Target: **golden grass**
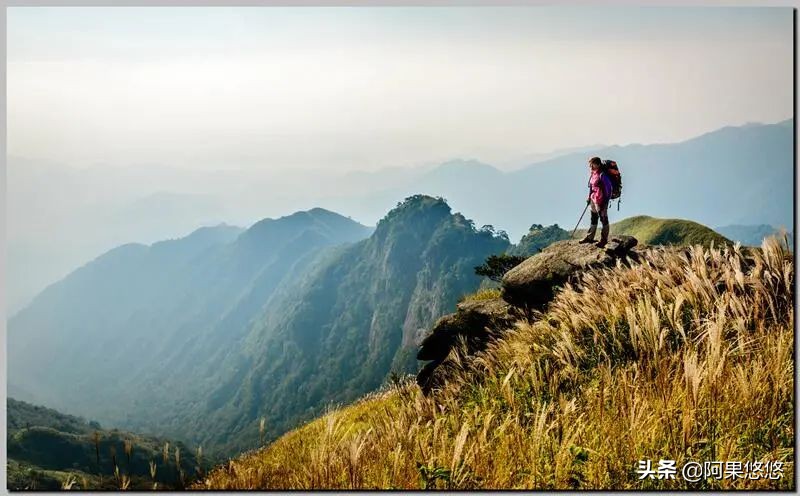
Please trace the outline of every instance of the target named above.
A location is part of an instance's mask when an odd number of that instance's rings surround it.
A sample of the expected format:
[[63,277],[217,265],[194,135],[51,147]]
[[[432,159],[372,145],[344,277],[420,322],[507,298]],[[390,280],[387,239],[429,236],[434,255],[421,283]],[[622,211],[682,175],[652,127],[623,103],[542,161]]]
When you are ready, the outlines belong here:
[[474,293],[467,295],[460,300],[466,302],[471,301],[477,301],[492,300],[501,297],[501,290],[498,288],[486,288],[478,290]]
[[[793,259],[776,240],[766,240],[762,249],[745,256],[738,247],[715,249],[695,247],[688,250],[660,249],[650,251],[641,265],[587,274],[578,287],[565,287],[538,321],[521,323],[479,357],[468,361],[451,354],[451,375],[445,389],[426,399],[412,383],[370,396],[346,408],[336,410],[284,436],[266,448],[245,455],[211,472],[196,488],[225,489],[408,489],[431,488],[466,489],[794,489],[793,340]],[[776,480],[708,480],[692,484],[681,479],[639,480],[636,470],[639,460],[653,460],[654,466],[660,458],[676,460],[679,468],[686,461],[783,461],[783,478]]]

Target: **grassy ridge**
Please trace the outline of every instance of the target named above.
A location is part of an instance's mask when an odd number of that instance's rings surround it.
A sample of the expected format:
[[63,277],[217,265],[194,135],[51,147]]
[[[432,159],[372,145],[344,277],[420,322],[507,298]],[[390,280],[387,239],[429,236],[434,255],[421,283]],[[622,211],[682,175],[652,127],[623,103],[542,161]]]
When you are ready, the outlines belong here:
[[[212,472],[197,488],[228,489],[398,488],[501,489],[668,489],[755,488],[794,489],[793,340],[794,260],[774,239],[750,255],[730,247],[710,249],[697,246],[687,252],[662,248],[649,251],[641,265],[585,275],[580,288],[565,287],[541,320],[518,323],[517,328],[476,360],[456,368],[445,390],[435,398],[425,398],[410,384],[372,395],[349,407],[336,410],[284,436],[265,449],[247,454]],[[776,480],[709,480],[693,483],[678,479],[639,479],[635,471],[639,460],[675,459],[679,468],[685,461],[784,461],[783,478]]]
[[[681,219],[664,219],[642,215],[626,218],[610,225],[610,235],[627,235],[635,237],[640,243],[650,245],[679,245],[683,246],[700,245],[707,247],[712,245],[717,246],[732,245],[731,241],[713,230],[703,225],[692,221]],[[509,254],[515,255],[530,256],[542,250],[554,242],[570,238],[571,232],[560,228],[557,224],[545,227],[534,224],[526,235],[522,238],[518,244],[509,249]],[[586,234],[586,229],[580,229],[576,231],[575,238],[582,237]],[[600,236],[598,232],[596,239]]]
[[617,234],[629,235],[637,238],[640,243],[651,245],[701,245],[707,247],[712,245],[717,246],[731,245],[731,241],[706,226],[692,221],[681,219],[663,219],[646,216],[633,216],[612,224],[610,230],[612,235]]

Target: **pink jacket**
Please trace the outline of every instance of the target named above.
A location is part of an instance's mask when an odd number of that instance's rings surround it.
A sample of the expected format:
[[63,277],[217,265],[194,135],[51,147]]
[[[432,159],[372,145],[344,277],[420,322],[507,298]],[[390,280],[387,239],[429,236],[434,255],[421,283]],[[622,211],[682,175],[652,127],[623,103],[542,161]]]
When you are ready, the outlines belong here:
[[612,185],[611,181],[606,175],[599,171],[592,171],[589,182],[589,199],[594,203],[598,205],[602,205],[608,202],[610,198],[612,190]]

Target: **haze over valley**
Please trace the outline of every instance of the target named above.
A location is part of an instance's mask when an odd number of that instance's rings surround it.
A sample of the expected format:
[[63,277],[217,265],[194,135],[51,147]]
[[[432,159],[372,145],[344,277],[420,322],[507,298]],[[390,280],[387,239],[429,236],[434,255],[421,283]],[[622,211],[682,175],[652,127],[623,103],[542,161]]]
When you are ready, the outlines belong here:
[[27,304],[37,292],[107,250],[127,242],[147,243],[183,236],[200,227],[224,224],[246,227],[265,217],[277,217],[316,207],[329,209],[372,227],[401,198],[420,193],[444,197],[452,207],[480,225],[489,224],[506,231],[514,242],[524,235],[532,222],[573,227],[583,205],[587,156],[595,154],[617,160],[625,171],[624,195],[618,214],[615,206],[611,217],[640,214],[692,219],[710,226],[764,225],[791,230],[792,121],[773,124],[723,128],[681,143],[600,147],[571,152],[507,172],[473,159],[454,159],[444,163],[366,172],[338,172],[330,169],[271,172],[258,169],[194,171],[150,165],[123,168],[101,167],[74,169],[12,157],[9,161],[9,310],[12,314]]
[[[785,460],[793,457],[792,394],[794,164],[793,71],[794,10],[785,8],[482,7],[298,8],[12,7],[8,9],[7,320],[9,488],[229,489],[390,488],[416,489],[601,488],[687,489],[676,482],[629,480],[634,456],[680,453],[711,460],[725,445],[732,457]],[[588,223],[603,209],[600,187],[614,169],[593,160],[594,208],[589,214],[590,156],[617,161],[623,193],[609,204],[610,227],[594,245]],[[740,487],[762,490],[767,485],[747,480]],[[789,469],[778,489],[794,484]]]

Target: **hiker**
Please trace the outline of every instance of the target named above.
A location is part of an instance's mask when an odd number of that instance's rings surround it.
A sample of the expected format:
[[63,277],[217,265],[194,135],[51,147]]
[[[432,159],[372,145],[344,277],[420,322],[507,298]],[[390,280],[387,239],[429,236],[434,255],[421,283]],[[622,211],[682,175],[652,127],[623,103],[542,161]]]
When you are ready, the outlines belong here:
[[591,225],[586,235],[579,243],[593,243],[597,227],[598,217],[602,222],[602,227],[600,240],[597,244],[598,247],[603,247],[607,244],[609,232],[608,207],[612,194],[613,185],[609,178],[602,170],[602,160],[598,157],[593,157],[588,161],[591,172],[589,182],[589,195],[587,198],[587,205],[591,205]]

